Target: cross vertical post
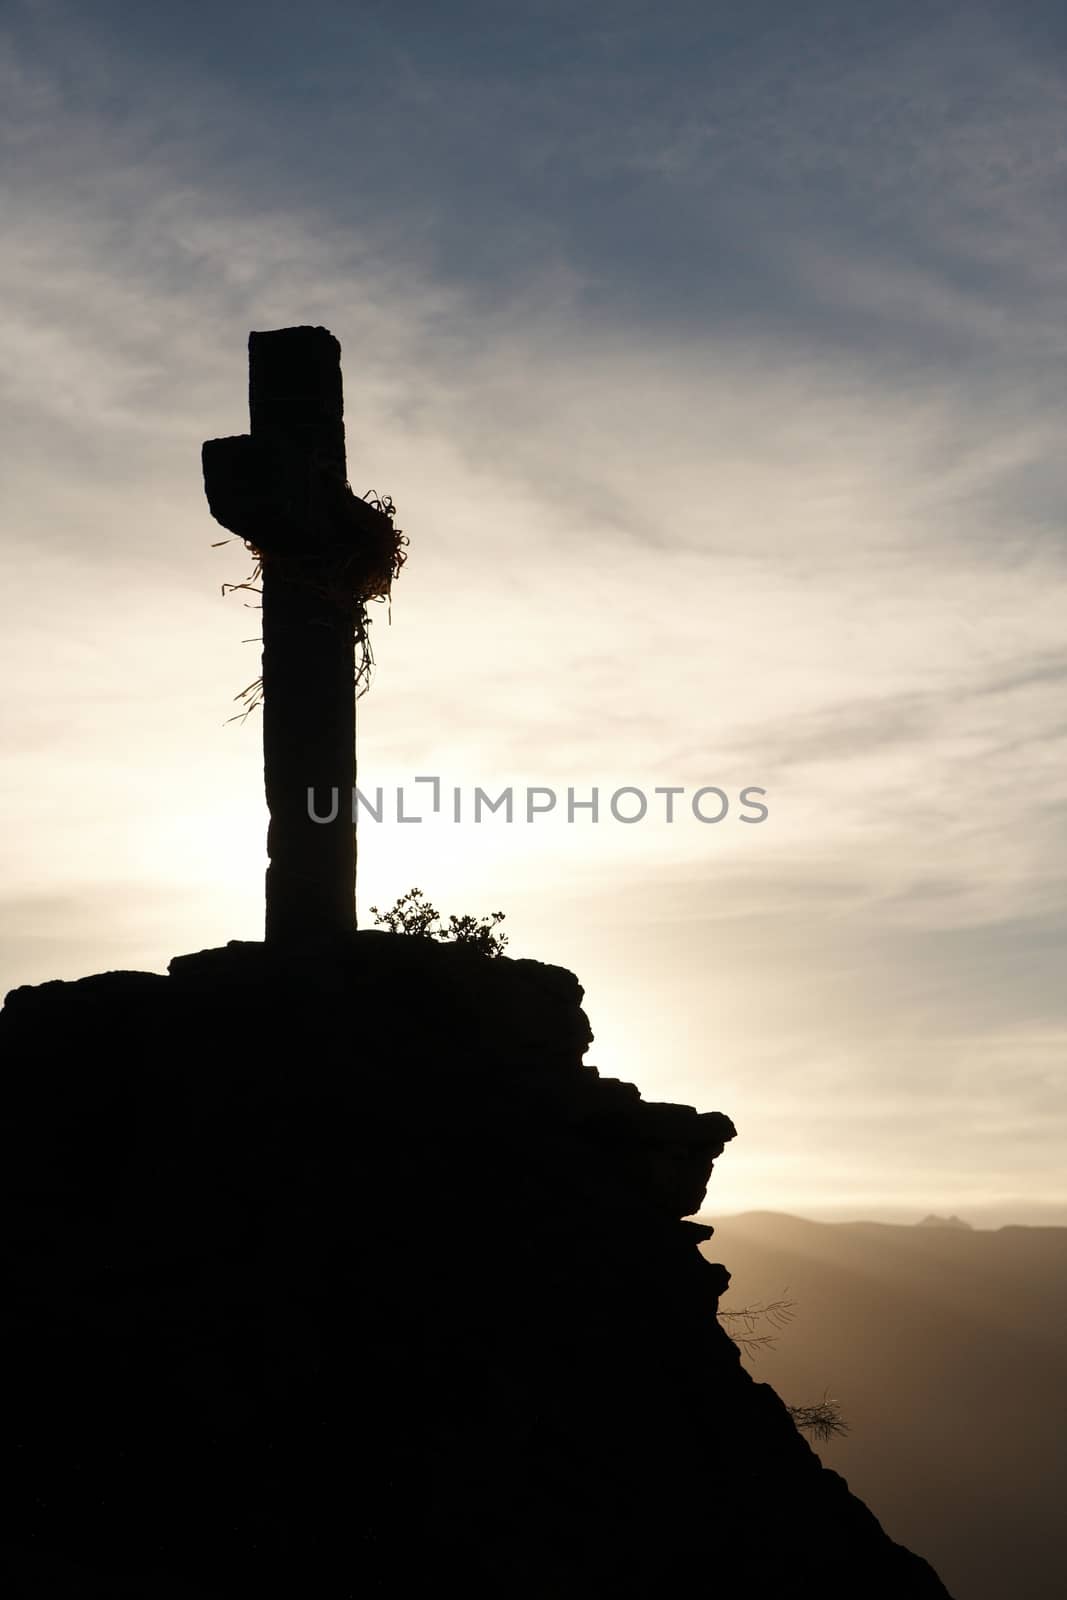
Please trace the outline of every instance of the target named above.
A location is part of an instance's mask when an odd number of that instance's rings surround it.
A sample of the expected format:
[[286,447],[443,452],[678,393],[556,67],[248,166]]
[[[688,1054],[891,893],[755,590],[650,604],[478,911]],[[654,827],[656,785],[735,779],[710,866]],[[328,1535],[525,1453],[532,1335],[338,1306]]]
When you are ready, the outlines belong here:
[[387,516],[351,494],[347,484],[340,345],[325,328],[302,327],[251,333],[249,340],[249,435],[206,442],[203,448],[204,485],[213,516],[250,545],[259,558],[262,578],[262,678],[264,777],[268,813],[265,938],[273,942],[327,937],[355,929],[356,848],[352,806],[355,777],[355,588],[352,574],[360,569],[361,551],[381,545]]

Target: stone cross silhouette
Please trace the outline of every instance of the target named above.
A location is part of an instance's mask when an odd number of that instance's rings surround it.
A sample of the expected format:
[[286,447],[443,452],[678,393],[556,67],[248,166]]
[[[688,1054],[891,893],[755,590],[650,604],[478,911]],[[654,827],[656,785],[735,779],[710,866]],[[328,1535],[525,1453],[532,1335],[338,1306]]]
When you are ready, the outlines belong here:
[[355,572],[393,536],[388,516],[352,494],[347,484],[340,343],[322,327],[298,327],[249,334],[250,435],[206,441],[202,453],[206,494],[213,517],[251,546],[260,560],[262,583],[262,686],[265,789],[269,812],[265,936],[268,941],[322,938],[355,928],[356,846],[351,804],[355,778]]

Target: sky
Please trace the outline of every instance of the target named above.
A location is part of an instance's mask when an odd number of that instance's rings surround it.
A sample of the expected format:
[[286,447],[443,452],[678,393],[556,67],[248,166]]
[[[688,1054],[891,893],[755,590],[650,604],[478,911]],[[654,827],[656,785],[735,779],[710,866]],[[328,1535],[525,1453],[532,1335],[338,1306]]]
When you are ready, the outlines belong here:
[[[9,0],[1,12],[0,473],[0,989],[121,967],[163,971],[171,955],[261,935],[265,824],[258,720],[232,723],[235,695],[258,674],[258,613],[221,586],[248,576],[248,554],[209,518],[198,459],[202,440],[246,430],[248,330],[321,322],[342,341],[352,487],[392,494],[411,549],[390,607],[375,610],[375,683],[359,704],[359,783],[428,813],[421,824],[361,821],[359,921],[416,884],[446,913],[505,911],[510,951],[577,971],[596,1038],[588,1059],[657,1098],[727,1112],[739,1131],[714,1173],[705,1208],[901,1220],[949,1210],[980,1224],[1066,1221],[1067,649],[1064,638],[1067,379],[1067,21],[1054,5],[914,3],[481,3],[129,4]],[[516,818],[468,819],[474,786],[518,795]],[[462,822],[431,812],[419,775],[466,796]],[[691,795],[714,785],[731,803],[721,823],[696,819]],[[617,822],[608,802],[624,786],[649,798],[640,822]],[[525,821],[526,788],[552,788],[557,810]],[[762,787],[767,819],[746,824],[737,797]],[[568,788],[601,808],[565,815]],[[673,823],[655,789],[682,789]]]

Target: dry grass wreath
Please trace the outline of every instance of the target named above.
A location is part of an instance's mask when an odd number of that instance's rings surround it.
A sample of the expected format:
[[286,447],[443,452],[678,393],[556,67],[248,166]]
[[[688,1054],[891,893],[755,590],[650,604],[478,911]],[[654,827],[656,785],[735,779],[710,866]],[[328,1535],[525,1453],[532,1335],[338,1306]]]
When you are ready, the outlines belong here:
[[[262,577],[266,567],[321,595],[334,611],[349,616],[356,650],[354,692],[360,697],[370,685],[374,662],[369,630],[368,604],[386,602],[391,622],[391,590],[407,559],[408,537],[395,524],[395,504],[390,496],[369,491],[357,499],[346,482],[340,494],[327,477],[318,484],[319,506],[307,508],[304,526],[319,526],[326,518],[331,529],[349,527],[354,537],[346,549],[336,538],[329,543],[337,554],[325,559],[314,546],[308,554],[267,553],[248,538],[240,541],[253,557],[253,571],[242,583],[222,583],[222,593],[247,592],[262,596]],[[234,697],[244,708],[229,721],[244,721],[263,701],[263,682],[260,676]],[[369,507],[380,515],[370,519],[360,508]],[[262,599],[248,604],[251,609],[262,609]],[[234,541],[225,539],[212,546],[218,548]],[[243,642],[261,642],[260,636]]]

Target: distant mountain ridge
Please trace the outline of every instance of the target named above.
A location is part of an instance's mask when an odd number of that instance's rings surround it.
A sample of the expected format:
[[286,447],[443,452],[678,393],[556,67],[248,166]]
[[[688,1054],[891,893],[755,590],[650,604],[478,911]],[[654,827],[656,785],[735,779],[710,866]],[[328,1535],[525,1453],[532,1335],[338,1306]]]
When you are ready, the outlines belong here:
[[715,1218],[715,1237],[706,1247],[732,1274],[723,1310],[786,1297],[794,1304],[793,1319],[747,1367],[791,1404],[813,1403],[827,1391],[839,1402],[851,1433],[819,1448],[819,1455],[873,1505],[891,1536],[926,1552],[957,1600],[1060,1600],[1067,1591],[1067,1559],[1060,1530],[1062,1490],[1067,1474],[1063,1421],[1067,1368],[1063,1331],[1067,1314],[1067,1227],[1007,1225],[993,1229],[870,1222],[817,1222],[782,1213],[752,1212]]
[[705,1205],[694,1220],[716,1226],[743,1221],[747,1223],[759,1219],[801,1226],[834,1229],[887,1229],[908,1232],[927,1226],[942,1226],[954,1231],[971,1232],[986,1235],[1015,1230],[1026,1232],[1067,1232],[1067,1212],[1062,1221],[978,1223],[956,1217],[943,1218],[935,1214],[913,1220],[888,1220],[871,1217],[809,1217],[797,1212],[757,1209],[733,1212],[715,1212]]

